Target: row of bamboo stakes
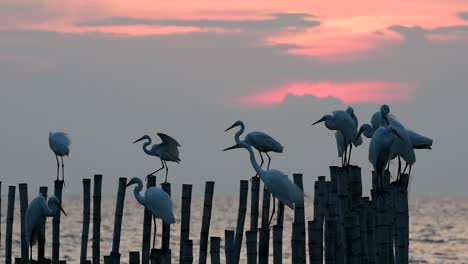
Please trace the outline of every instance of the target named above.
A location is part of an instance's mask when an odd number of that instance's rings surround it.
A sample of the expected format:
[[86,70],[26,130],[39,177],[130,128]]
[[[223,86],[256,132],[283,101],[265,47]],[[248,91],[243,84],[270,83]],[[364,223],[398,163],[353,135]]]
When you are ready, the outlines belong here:
[[[308,258],[308,263],[408,263],[409,227],[407,184],[408,176],[402,174],[401,181],[390,183],[390,174],[386,172],[384,189],[377,191],[375,175],[373,175],[373,186],[370,197],[362,197],[361,169],[355,166],[330,167],[331,180],[326,181],[324,176],[320,176],[314,185],[314,209],[313,220],[307,222],[307,231],[303,204],[296,206],[292,225],[291,248],[291,263],[306,263]],[[260,179],[254,177],[251,181],[250,222],[249,229],[244,232],[248,198],[249,184],[248,180],[241,180],[236,230],[225,230],[224,239],[224,260],[226,264],[239,264],[244,237],[245,236],[247,264],[267,264],[270,253],[270,230],[272,234],[272,252],[274,264],[283,263],[283,245],[284,205],[278,202],[276,224],[269,228],[270,204],[271,196],[267,189],[263,189],[261,220],[259,228]],[[100,263],[103,258],[104,263],[120,263],[120,236],[125,198],[127,178],[119,178],[113,233],[112,250],[108,255],[101,256],[100,241],[102,175],[94,175],[92,247],[91,259],[88,259],[88,240],[91,218],[91,179],[83,179],[83,219],[80,264]],[[148,208],[144,208],[142,247],[141,251],[129,252],[129,264],[172,263],[172,252],[170,248],[170,227],[163,222],[161,248],[151,250],[152,215]],[[212,264],[221,263],[221,237],[209,236],[215,182],[207,181],[205,187],[202,222],[199,241],[198,264],[206,264],[209,251]],[[193,263],[193,240],[189,238],[192,192],[192,184],[182,184],[182,191],[179,264]],[[45,232],[42,233],[38,241],[37,263],[67,263],[60,259],[60,215],[53,218],[52,243],[52,259],[44,259],[45,243]],[[12,241],[13,219],[16,186],[8,186],[7,216],[5,246],[5,264],[12,264]],[[28,203],[28,195],[27,184],[23,183],[19,186],[21,221],[21,258],[15,258],[15,263],[29,263],[28,246],[26,239],[24,218]],[[62,199],[63,181],[55,181],[54,194],[58,199]],[[303,181],[302,174],[293,174],[294,181],[303,191]],[[147,188],[156,185],[156,176],[150,176],[147,182]],[[171,183],[162,183],[162,189],[171,195]],[[40,187],[40,194],[47,198],[47,187]],[[1,205],[1,181],[0,183],[0,207]]]

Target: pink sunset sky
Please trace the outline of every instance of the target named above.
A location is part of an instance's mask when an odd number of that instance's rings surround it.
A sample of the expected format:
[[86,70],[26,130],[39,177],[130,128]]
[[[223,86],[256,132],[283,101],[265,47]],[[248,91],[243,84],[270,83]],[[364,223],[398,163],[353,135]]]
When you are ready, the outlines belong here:
[[[191,34],[210,32],[217,34],[236,34],[250,30],[257,36],[255,45],[268,47],[277,45],[287,47],[281,51],[291,56],[299,56],[320,62],[324,65],[346,63],[352,61],[365,60],[369,52],[376,52],[387,46],[398,45],[404,38],[401,28],[391,27],[397,24],[405,30],[419,30],[429,42],[455,42],[468,39],[467,31],[457,31],[458,26],[468,26],[468,19],[466,13],[468,2],[464,0],[448,0],[378,1],[374,0],[340,1],[335,0],[321,1],[280,1],[250,0],[232,1],[218,0],[178,1],[120,0],[66,1],[51,0],[45,1],[6,0],[0,3],[0,31],[44,31],[71,34],[103,33],[117,37],[134,37],[160,35]],[[244,94],[232,100],[249,104],[280,104],[288,94],[299,96],[313,95],[321,98],[331,96],[339,99],[345,103],[359,103],[410,100],[413,90],[418,88],[415,80],[393,80],[377,79],[370,76],[364,79],[336,81],[324,79],[313,80],[293,80],[263,89],[252,94]]]

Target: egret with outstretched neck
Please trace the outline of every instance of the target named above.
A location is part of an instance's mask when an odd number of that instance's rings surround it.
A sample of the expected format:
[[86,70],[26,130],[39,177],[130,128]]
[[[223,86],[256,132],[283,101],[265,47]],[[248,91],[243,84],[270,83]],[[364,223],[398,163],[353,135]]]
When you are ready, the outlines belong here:
[[126,186],[126,188],[136,183],[136,185],[133,191],[136,200],[142,205],[146,207],[151,211],[153,219],[154,225],[153,244],[153,248],[155,248],[156,229],[156,218],[160,219],[168,224],[175,224],[175,218],[173,213],[172,202],[170,197],[165,191],[158,187],[151,187],[146,190],[144,197],[140,193],[143,187],[143,182],[137,177],[135,177],[130,180]]
[[37,241],[45,224],[47,217],[55,216],[60,214],[60,211],[67,215],[63,209],[59,200],[54,196],[50,197],[47,202],[45,198],[41,195],[39,195],[31,201],[26,211],[25,217],[26,235],[26,239],[29,245],[30,251],[30,260],[32,260],[32,247]]
[[[266,171],[261,168],[256,161],[254,153],[252,147],[244,141],[237,140],[237,145],[227,148],[222,151],[224,151],[240,147],[245,149],[249,152],[250,156],[250,160],[253,167],[256,172],[264,183],[265,187],[273,196],[273,198],[277,198],[281,202],[290,208],[294,209],[296,205],[303,203],[303,193],[298,186],[291,181],[290,180],[287,175],[280,171],[275,169],[270,169]],[[271,217],[270,217],[268,225],[269,227],[275,212],[275,203],[273,200],[273,208]]]
[[[283,146],[277,141],[267,134],[262,132],[254,131],[247,134],[243,142],[245,142],[257,150],[260,156],[261,160],[260,168],[264,162],[262,153],[265,153],[268,158],[267,170],[270,168],[271,158],[268,153],[269,152],[283,153]],[[240,128],[235,135],[235,139],[236,143],[240,141],[240,135],[242,135],[245,129],[245,124],[241,121],[237,121],[232,125],[224,131],[226,132],[235,127],[239,126]],[[242,147],[238,144],[233,146],[233,148],[238,148]]]
[[134,143],[144,140],[146,140],[142,147],[144,152],[148,155],[158,157],[161,161],[162,167],[155,171],[147,175],[147,177],[153,175],[162,169],[166,169],[165,182],[167,182],[168,171],[168,167],[166,161],[169,161],[178,163],[181,161],[179,157],[179,150],[180,144],[173,138],[163,133],[156,133],[161,138],[162,142],[159,144],[154,144],[150,149],[149,146],[152,142],[152,139],[147,135],[145,135],[139,139],[133,142]]
[[64,167],[63,156],[68,156],[69,154],[69,147],[71,143],[71,141],[67,133],[61,132],[50,132],[49,135],[49,144],[50,148],[53,152],[55,154],[57,165],[57,182],[59,179],[59,170],[60,166],[58,158],[59,156],[61,160],[62,170],[62,181],[64,181]]

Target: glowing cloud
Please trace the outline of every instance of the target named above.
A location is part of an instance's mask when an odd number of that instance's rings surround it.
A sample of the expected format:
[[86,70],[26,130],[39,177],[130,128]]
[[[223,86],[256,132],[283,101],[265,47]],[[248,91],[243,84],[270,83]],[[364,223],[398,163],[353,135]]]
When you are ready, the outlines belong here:
[[371,103],[394,102],[406,101],[411,99],[415,87],[412,83],[396,82],[374,81],[335,82],[322,81],[313,83],[308,82],[296,83],[292,83],[267,91],[241,98],[237,101],[243,104],[258,105],[268,105],[281,104],[288,95],[301,96],[311,95],[320,98],[334,97],[340,100],[344,103]]

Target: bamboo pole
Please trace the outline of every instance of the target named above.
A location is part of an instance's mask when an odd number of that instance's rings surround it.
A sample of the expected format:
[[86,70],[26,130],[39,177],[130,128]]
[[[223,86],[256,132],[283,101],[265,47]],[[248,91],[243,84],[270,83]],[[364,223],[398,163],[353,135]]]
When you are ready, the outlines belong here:
[[369,264],[373,264],[377,263],[377,254],[376,249],[377,241],[376,237],[377,233],[376,224],[376,214],[375,201],[369,201],[368,203],[367,216],[367,226],[368,230],[367,234],[368,250],[368,254]]
[[[165,262],[167,263],[171,263],[171,259],[170,240],[170,224],[167,223],[163,221],[162,234],[162,245],[163,257],[165,258]],[[164,190],[170,197],[171,195],[171,185],[169,182],[165,182],[160,186],[162,186],[162,190]]]
[[405,181],[409,178],[407,174],[402,174],[401,177],[402,181],[393,183],[395,191],[395,214],[396,222],[395,224],[397,232],[397,238],[395,242],[395,263],[408,263],[409,259],[409,221],[408,202],[408,198],[407,185]]
[[235,232],[232,230],[225,230],[225,260],[226,264],[233,264],[235,258],[234,255],[234,240]]
[[[293,233],[292,236],[291,244],[293,247],[293,253],[292,257],[293,263],[306,263],[306,254],[305,223],[304,200],[304,196],[301,196],[301,201],[297,204],[295,204],[294,211]],[[294,183],[300,188],[303,193],[303,174],[293,174]],[[296,246],[293,246],[293,241]]]
[[361,263],[365,264],[369,262],[368,243],[367,239],[368,237],[367,214],[369,201],[369,197],[363,197],[358,211],[359,215],[360,226],[360,230],[361,252]]
[[93,230],[92,253],[92,264],[100,264],[100,235],[101,213],[101,199],[102,179],[102,175],[94,175],[94,182],[93,205]]
[[337,263],[346,263],[346,243],[345,220],[345,216],[348,205],[348,192],[346,177],[343,172],[344,172],[344,168],[332,166],[330,169],[332,180],[332,185],[336,183],[337,198],[336,203],[337,201],[337,232],[336,251],[336,255]]
[[[184,241],[189,239],[190,229],[190,221],[191,207],[192,189],[192,185],[188,184],[183,184],[182,187],[182,191],[181,214],[181,218],[180,241],[180,245],[184,245],[183,244]],[[179,263],[182,264],[183,248],[183,246],[179,246],[179,252],[180,250],[179,259]]]
[[354,211],[348,211],[345,218],[345,223],[346,237],[347,241],[346,242],[347,246],[346,255],[347,263],[354,264],[361,263],[361,255],[360,248],[361,250],[360,235],[359,216],[358,212]]
[[9,186],[8,190],[7,211],[6,235],[5,242],[5,263],[7,264],[11,264],[12,262],[12,240],[14,213],[15,193],[16,187],[14,186]]
[[138,253],[141,253],[137,251],[135,252],[129,252],[129,264],[140,264],[140,254]]
[[247,207],[248,185],[248,181],[246,180],[241,180],[240,183],[240,190],[239,201],[238,214],[236,230],[234,248],[235,259],[235,263],[239,263],[240,255],[242,246],[242,242],[244,230],[245,219]]
[[[284,219],[284,204],[277,199],[276,199],[278,203],[277,204],[277,225],[283,227]],[[273,202],[275,202],[275,199],[273,199]]]
[[193,262],[193,241],[191,240],[185,240],[183,245],[182,245],[184,249],[183,252],[184,252],[183,259],[183,264],[192,264]]
[[269,246],[270,230],[268,226],[269,217],[270,197],[270,192],[265,188],[263,189],[262,212],[262,216],[261,227],[259,230],[259,247],[258,254],[259,264],[268,264],[269,252]]
[[283,233],[283,227],[280,225],[274,225],[273,228],[273,263],[276,264],[281,264],[282,262],[282,249],[283,241],[282,243]]
[[88,236],[89,235],[90,213],[90,186],[91,180],[89,179],[84,179],[82,180],[83,186],[83,215],[82,234],[81,247],[80,260],[81,264],[85,264],[84,263],[87,259]]
[[28,205],[28,194],[27,185],[26,183],[22,183],[20,184],[19,185],[20,205],[21,219],[21,261],[25,263],[29,260],[29,256],[28,242],[26,236],[25,215]]
[[[251,187],[251,204],[250,202],[251,207],[250,214],[251,212],[250,219],[250,231],[253,233],[249,235],[251,236],[255,235],[255,239],[250,238],[250,244],[251,248],[250,253],[255,255],[250,256],[255,259],[255,264],[257,261],[257,241],[259,210],[259,195],[260,181],[259,177],[255,177],[250,181],[252,182]],[[249,248],[246,249],[249,250]],[[251,250],[254,249],[253,251]]]
[[[55,263],[59,262],[60,248],[60,226],[61,214],[57,214],[53,217],[52,221],[53,225],[52,244],[52,262]],[[61,202],[62,202],[62,197],[63,181],[56,180],[55,182],[54,180],[54,194],[57,199]]]
[[337,258],[337,252],[336,247],[337,249],[336,243],[337,245],[337,230],[338,222],[339,222],[337,218],[326,218],[325,221],[325,263],[329,264],[333,264],[338,263]]
[[200,243],[199,260],[199,264],[206,264],[207,252],[207,247],[209,234],[209,230],[211,218],[212,205],[214,189],[214,181],[207,181],[205,187],[204,205],[202,223],[200,235]]
[[250,231],[246,231],[246,236],[247,256],[247,263],[250,264],[256,264],[257,262],[257,250],[256,245],[257,245],[256,241],[257,237],[257,232],[254,230],[248,230]]
[[115,213],[114,220],[114,226],[112,246],[112,250],[110,256],[112,263],[120,263],[120,245],[121,229],[123,213],[125,197],[126,190],[127,178],[121,177],[119,180]]
[[[46,240],[45,233],[45,222],[41,229],[41,233],[38,238],[38,256],[37,254],[38,261],[43,261],[45,254],[45,244]],[[47,201],[47,197],[48,187],[44,186],[41,186],[39,192]]]
[[388,248],[389,248],[389,240],[388,242],[390,232],[388,224],[386,217],[387,216],[386,211],[386,206],[384,194],[385,190],[384,191],[380,191],[375,195],[376,199],[377,219],[377,238],[376,236],[377,244],[377,263],[389,263],[390,259]]
[[322,263],[323,261],[323,243],[322,238],[323,240],[323,234],[320,234],[323,232],[323,228],[318,220],[308,221],[308,238],[309,244],[308,242],[309,250],[309,263],[313,264],[318,263]]
[[[144,264],[149,264],[150,260],[150,249],[152,228],[152,220],[153,222],[151,210],[145,206],[144,210],[143,229],[142,248],[142,252],[141,256],[142,260],[141,263]],[[155,186],[156,184],[156,176],[152,175],[148,177],[147,182],[147,189]]]
[[211,237],[210,240],[210,254],[211,264],[220,264],[220,242],[221,238],[219,237]]

